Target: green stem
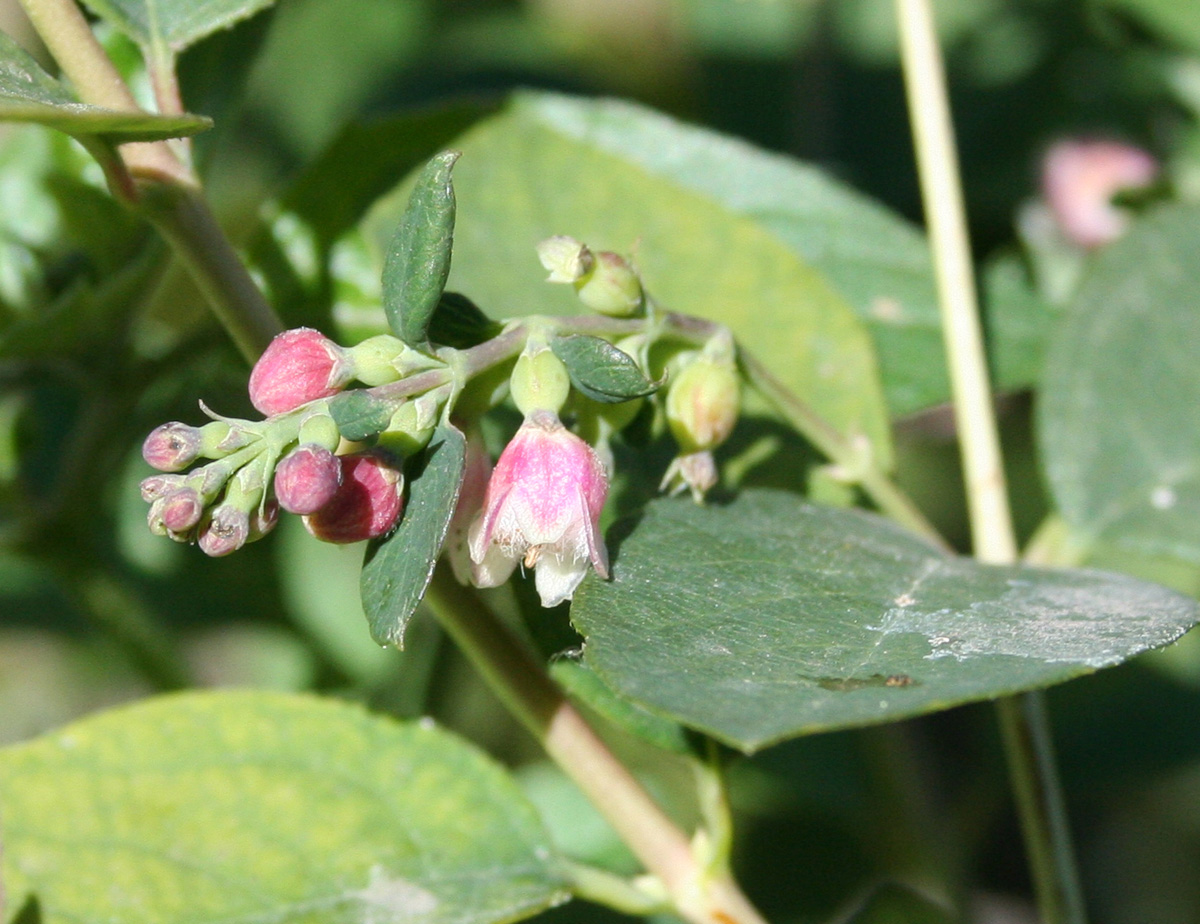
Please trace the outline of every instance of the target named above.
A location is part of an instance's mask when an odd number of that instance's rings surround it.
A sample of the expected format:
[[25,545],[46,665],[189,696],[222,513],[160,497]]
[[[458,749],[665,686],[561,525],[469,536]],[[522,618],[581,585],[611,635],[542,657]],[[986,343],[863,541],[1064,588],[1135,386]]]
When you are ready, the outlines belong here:
[[[930,233],[966,484],[974,550],[980,561],[1002,564],[1014,563],[1017,553],[980,328],[959,172],[943,65],[929,0],[897,0],[903,66],[926,218]],[[1085,918],[1061,789],[1041,695],[1033,692],[998,703],[1008,762],[1044,924],[1083,924]]]
[[142,189],[141,210],[167,240],[187,268],[218,319],[247,360],[253,363],[283,326],[264,298],[217,222],[202,194],[194,187],[165,183],[148,183]]
[[872,464],[864,451],[842,434],[783,384],[756,358],[743,349],[739,353],[740,362],[747,379],[776,409],[781,416],[828,458],[850,471],[866,493],[885,514],[931,541],[944,550],[949,549],[946,541],[910,499],[876,466]]
[[696,861],[687,835],[671,820],[563,695],[540,664],[492,614],[474,590],[460,585],[443,562],[437,568],[425,598],[444,627],[509,710],[541,744],[551,758],[575,781],[644,866],[661,881],[679,914],[695,924],[763,924],[762,918],[727,875],[705,876]]
[[563,861],[562,865],[570,882],[572,891],[577,897],[597,903],[629,915],[641,917],[671,911],[670,899],[635,881],[631,881],[602,869],[569,861]]

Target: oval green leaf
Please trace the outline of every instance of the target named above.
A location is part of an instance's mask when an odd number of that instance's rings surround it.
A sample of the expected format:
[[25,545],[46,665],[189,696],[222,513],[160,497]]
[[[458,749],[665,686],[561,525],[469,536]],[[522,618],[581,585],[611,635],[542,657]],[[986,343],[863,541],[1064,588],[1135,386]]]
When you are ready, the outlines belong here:
[[329,412],[342,436],[351,441],[365,440],[376,435],[388,427],[395,409],[394,405],[376,397],[365,390],[358,389],[340,393],[329,401]]
[[135,141],[146,141],[193,135],[211,127],[211,120],[197,115],[162,116],[143,112],[121,112],[81,103],[65,86],[41,69],[37,62],[9,37],[0,32],[0,120],[34,122],[77,136],[98,136],[113,144]]
[[612,581],[588,577],[576,594],[571,616],[586,638],[585,661],[618,694],[748,752],[798,735],[889,721],[1053,684],[1120,662],[1144,650],[1170,643],[1198,620],[1197,602],[1157,586],[1114,574],[981,565],[971,559],[947,556],[890,522],[864,512],[809,506],[791,493],[750,490],[728,505],[702,507],[682,498],[654,501],[640,518],[620,522],[611,531]]
[[389,324],[396,336],[416,347],[426,346],[428,326],[445,288],[450,269],[455,223],[456,204],[451,172],[459,156],[458,151],[446,151],[432,158],[421,172],[389,245],[383,268],[383,301]]
[[360,579],[363,607],[368,619],[372,636],[378,644],[402,647],[405,629],[427,587],[443,545],[461,485],[465,458],[465,439],[461,431],[448,423],[438,428],[424,452],[407,467],[408,496],[399,527],[386,538],[374,541],[369,548]]
[[[865,435],[885,467],[891,456],[887,416],[870,336],[850,306],[823,275],[754,216],[746,216],[669,175],[653,173],[626,153],[607,151],[590,136],[575,137],[540,111],[537,96],[517,95],[499,114],[483,119],[453,143],[464,155],[453,176],[460,207],[455,230],[455,258],[448,285],[468,294],[499,320],[537,314],[571,315],[585,312],[570,286],[548,286],[536,253],[537,242],[556,234],[569,234],[596,249],[636,252],[636,263],[650,293],[667,308],[718,320],[844,436]],[[405,184],[371,211],[366,231],[385,240],[412,184]],[[630,131],[639,125],[631,115]]]
[[1196,372],[1200,350],[1200,314],[1196,300],[1200,287],[1200,207],[1167,207],[1138,222],[1125,237],[1102,252],[1090,266],[1049,349],[1040,396],[1038,428],[1043,462],[1052,494],[1064,519],[1082,538],[1118,544],[1143,553],[1165,554],[1200,563],[1200,376]]
[[430,321],[428,335],[431,342],[437,345],[463,349],[478,345],[499,334],[502,326],[493,321],[469,298],[457,292],[443,292]]
[[654,382],[647,378],[633,358],[609,342],[591,335],[578,334],[554,337],[551,343],[552,351],[565,365],[573,385],[588,398],[603,403],[618,403],[651,394],[661,386],[662,382]]
[[191,693],[158,698],[83,720],[56,733],[0,752],[0,811],[4,820],[3,877],[14,911],[36,895],[45,924],[181,924],[202,921],[465,924],[512,921],[533,914],[565,897],[546,834],[534,810],[506,771],[470,745],[431,725],[398,723],[333,700],[252,691]]

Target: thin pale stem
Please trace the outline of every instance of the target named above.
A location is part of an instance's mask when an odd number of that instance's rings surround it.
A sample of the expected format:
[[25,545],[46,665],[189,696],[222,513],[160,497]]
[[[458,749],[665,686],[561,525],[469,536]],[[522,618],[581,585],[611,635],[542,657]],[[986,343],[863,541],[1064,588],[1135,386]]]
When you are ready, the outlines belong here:
[[695,924],[763,924],[762,918],[727,875],[706,878],[695,859],[688,836],[666,814],[562,694],[541,665],[494,616],[474,591],[458,584],[444,562],[438,566],[426,597],[441,623],[513,715],[533,734],[549,755],[579,786],[644,866],[661,881],[678,913]]
[[[974,551],[981,561],[1003,564],[1015,562],[1017,554],[976,301],[958,161],[953,136],[945,74],[929,0],[897,0],[902,59],[926,217],[930,235],[967,492]],[[1083,924],[1085,917],[1055,759],[1041,694],[1031,693],[1001,701],[998,706],[1009,767],[1042,916],[1044,924]]]

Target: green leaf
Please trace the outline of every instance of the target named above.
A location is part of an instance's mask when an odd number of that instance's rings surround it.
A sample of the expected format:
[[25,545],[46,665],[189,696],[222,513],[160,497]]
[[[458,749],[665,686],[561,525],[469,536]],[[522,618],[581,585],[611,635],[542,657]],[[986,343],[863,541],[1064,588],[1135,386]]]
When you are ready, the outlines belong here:
[[1048,353],[1040,397],[1038,427],[1042,458],[1052,495],[1064,519],[1082,539],[1115,543],[1142,553],[1165,554],[1200,563],[1200,377],[1196,374],[1200,349],[1200,315],[1196,310],[1196,292],[1200,290],[1200,207],[1174,205],[1139,220],[1124,238],[1102,251],[1089,266]]
[[[525,94],[517,103],[529,122],[544,125],[592,149],[607,152],[659,178],[714,201],[734,215],[743,216],[775,236],[827,280],[846,299],[869,329],[878,353],[884,391],[892,414],[901,415],[947,401],[949,392],[936,291],[928,247],[920,231],[879,204],[810,165],[759,149],[730,137],[679,122],[634,104],[615,100],[582,100],[550,94]],[[770,351],[765,343],[750,346],[766,357],[783,352],[783,344]],[[778,304],[767,308],[750,305],[740,310],[791,311]],[[712,266],[698,269],[704,280],[716,272]],[[711,315],[730,324],[741,339],[743,333],[734,321]],[[686,305],[671,303],[676,310],[691,311]],[[643,244],[638,263],[648,255]],[[777,375],[787,367],[775,362]]]
[[651,394],[661,386],[663,382],[654,382],[647,378],[634,359],[609,342],[591,335],[578,334],[554,337],[551,343],[552,351],[565,365],[573,385],[588,398],[604,403],[617,403]]
[[0,752],[0,807],[5,823],[4,880],[14,910],[36,894],[45,924],[116,921],[126,924],[182,924],[195,921],[412,922],[455,924],[511,921],[536,913],[564,896],[546,834],[534,811],[506,771],[468,744],[431,725],[398,723],[333,700],[252,691],[191,693],[154,699],[84,720],[51,735]]
[[988,261],[984,267],[982,277],[989,351],[996,385],[1002,389],[1030,389],[1040,381],[1046,347],[1062,312],[1036,291],[1027,268],[1019,255],[1011,252],[1001,254]]
[[395,409],[392,404],[374,396],[364,390],[356,389],[339,394],[329,402],[329,411],[342,436],[351,441],[363,440],[376,435],[387,428]]
[[1195,51],[1200,51],[1200,7],[1193,3],[1181,3],[1176,0],[1107,0],[1108,4],[1128,12],[1169,42],[1186,46]]
[[1197,601],[1128,577],[1097,572],[989,566],[943,554],[889,521],[862,512],[812,506],[783,491],[748,491],[727,506],[702,507],[682,498],[651,502],[641,519],[624,520],[611,529],[612,581],[588,577],[575,596],[571,617],[586,639],[585,660],[617,694],[747,751],[797,735],[889,721],[1057,683],[1123,661],[1141,651],[1170,643],[1198,620]]
[[63,131],[77,137],[97,136],[113,144],[135,141],[145,141],[193,135],[211,127],[211,120],[197,115],[162,116],[143,112],[121,112],[81,103],[65,86],[43,71],[36,61],[9,37],[0,32],[0,120],[34,122]]
[[[597,249],[636,250],[637,264],[651,294],[667,308],[722,321],[783,380],[845,435],[862,434],[872,441],[876,459],[890,460],[890,435],[870,339],[860,320],[825,277],[755,217],[746,216],[674,176],[652,172],[626,152],[606,150],[592,136],[578,137],[546,110],[552,101],[585,114],[602,104],[522,93],[497,115],[482,120],[453,144],[465,154],[455,173],[455,190],[462,205],[455,229],[455,260],[448,285],[469,293],[496,318],[505,319],[536,313],[567,315],[585,312],[570,287],[546,285],[535,244],[555,234],[569,234]],[[367,232],[385,239],[410,187],[405,184],[368,215]],[[664,129],[666,148],[686,150],[692,130],[632,108],[625,123],[634,136],[644,120],[678,128],[678,140]],[[705,135],[713,144],[730,145],[718,136]]]
[[395,334],[409,344],[418,347],[427,344],[427,328],[445,288],[450,269],[455,221],[455,196],[450,174],[459,156],[458,151],[446,151],[434,157],[422,171],[390,243],[383,269],[383,301],[389,324]]
[[453,292],[443,292],[430,321],[428,335],[431,342],[459,349],[465,349],[480,344],[497,335],[502,326],[491,320],[477,305],[464,295]]
[[373,638],[380,644],[402,647],[405,629],[427,587],[443,544],[461,486],[465,455],[465,437],[456,427],[446,423],[438,428],[425,451],[416,461],[420,468],[414,472],[409,466],[408,497],[399,527],[389,536],[371,543],[361,576],[361,596]]
[[959,920],[951,911],[912,889],[897,884],[887,883],[875,889],[863,905],[846,920],[844,924],[954,924]]
[[228,28],[273,4],[276,0],[85,0],[86,5],[98,15],[135,41],[152,61],[168,61],[189,46],[218,30]]

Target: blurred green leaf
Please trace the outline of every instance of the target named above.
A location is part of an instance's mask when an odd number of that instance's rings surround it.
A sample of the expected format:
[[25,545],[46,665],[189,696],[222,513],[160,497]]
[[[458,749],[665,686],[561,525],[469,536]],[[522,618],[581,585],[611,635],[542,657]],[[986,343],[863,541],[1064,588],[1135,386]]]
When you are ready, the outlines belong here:
[[1197,602],[1151,584],[1099,572],[984,566],[970,559],[947,556],[890,522],[863,512],[811,506],[785,492],[748,490],[727,506],[701,507],[685,499],[659,500],[609,531],[614,560],[611,582],[589,576],[576,594],[571,617],[586,639],[585,660],[617,694],[749,752],[789,737],[832,729],[885,722],[1056,683],[1123,661],[1142,651],[1170,643],[1198,620]]
[[276,0],[84,0],[87,6],[142,47],[148,58],[154,61],[168,61],[184,49],[214,32],[230,27],[273,4]]
[[430,725],[397,723],[332,700],[250,691],[167,696],[89,718],[52,735],[0,752],[0,803],[5,823],[4,879],[12,909],[36,894],[46,924],[109,920],[140,924],[227,920],[331,922],[508,922],[535,913],[564,897],[548,839],[535,811],[507,772],[469,745]]
[[551,342],[552,351],[565,365],[573,385],[586,397],[604,403],[617,403],[651,394],[661,385],[647,378],[633,358],[609,342],[597,337],[579,334],[555,337]]
[[[877,350],[885,395],[892,414],[901,415],[946,401],[949,395],[936,295],[929,252],[922,234],[900,217],[809,164],[755,148],[739,140],[679,122],[630,103],[614,100],[586,101],[551,95],[522,95],[519,106],[530,122],[547,125],[576,141],[620,157],[663,179],[719,203],[732,214],[744,216],[769,231],[833,284],[869,328]],[[785,305],[759,306],[757,311],[794,318]],[[704,279],[717,275],[722,257],[714,267],[694,270]],[[749,344],[757,354],[768,356],[759,344]],[[686,305],[671,303],[676,310],[691,311]]]
[[451,171],[460,154],[456,151],[446,151],[434,157],[421,172],[389,246],[383,268],[383,302],[390,326],[395,334],[409,344],[418,347],[427,344],[428,325],[445,289],[450,269],[456,207]]
[[79,137],[98,136],[113,144],[131,141],[144,141],[192,135],[211,127],[211,121],[203,116],[191,115],[165,116],[149,113],[120,112],[82,103],[63,85],[41,69],[37,62],[9,37],[0,32],[0,120],[36,122]]
[[1108,5],[1126,11],[1169,42],[1185,46],[1194,52],[1200,51],[1200,4],[1175,0],[1106,0]]
[[[539,241],[555,234],[569,234],[600,250],[637,246],[637,263],[651,293],[669,308],[703,316],[728,324],[738,338],[843,433],[867,435],[879,460],[890,459],[890,438],[871,345],[862,324],[822,274],[806,263],[758,221],[744,216],[672,176],[655,174],[627,153],[606,151],[592,136],[578,137],[549,115],[555,105],[585,115],[598,105],[556,96],[518,95],[501,113],[484,120],[453,143],[464,154],[454,173],[459,203],[450,287],[468,294],[498,319],[530,314],[578,314],[584,310],[568,287],[547,286],[534,249]],[[626,121],[630,136],[637,138],[645,120],[661,126],[663,148],[684,151],[693,130],[629,106]],[[396,219],[409,188],[407,183],[380,204],[368,218],[368,232],[383,239]],[[710,144],[729,145],[728,140],[702,132]]]
[[466,443],[462,432],[450,424],[442,424],[435,433],[428,446],[407,468],[408,496],[399,526],[390,536],[372,543],[368,550],[361,577],[361,595],[373,638],[380,644],[402,647],[405,629],[430,580],[454,511],[462,480]]
[[985,320],[995,384],[1001,389],[1016,390],[1032,388],[1039,382],[1047,343],[1062,312],[1039,295],[1020,256],[1006,251],[985,263],[982,274],[983,299],[986,310]]
[[1167,555],[1200,562],[1200,383],[1196,364],[1200,351],[1200,315],[1196,309],[1196,294],[1200,289],[1200,208],[1193,206],[1166,207],[1136,223],[1126,236],[1103,251],[1088,267],[1078,291],[1049,348],[1040,396],[1038,425],[1042,459],[1050,489],[1064,519],[1082,539],[1114,542],[1142,553]]

